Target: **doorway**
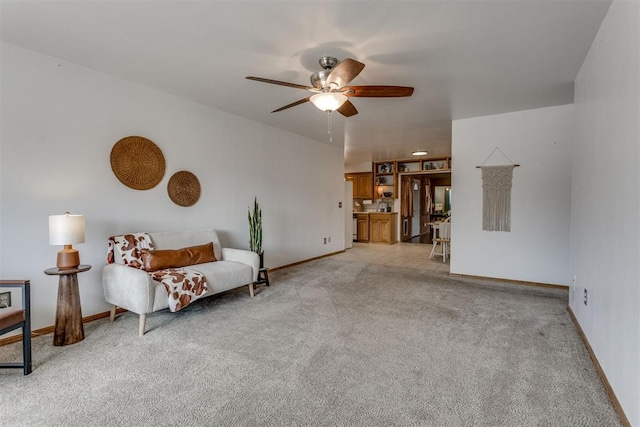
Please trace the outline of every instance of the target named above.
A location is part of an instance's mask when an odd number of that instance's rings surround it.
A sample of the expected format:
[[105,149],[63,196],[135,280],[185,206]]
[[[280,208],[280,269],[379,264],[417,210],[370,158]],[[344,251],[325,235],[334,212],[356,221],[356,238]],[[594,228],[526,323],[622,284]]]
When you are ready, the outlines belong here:
[[450,172],[446,173],[406,174],[401,175],[400,184],[400,215],[401,223],[400,230],[401,242],[432,244],[432,232],[430,223],[441,220],[451,213],[451,179]]

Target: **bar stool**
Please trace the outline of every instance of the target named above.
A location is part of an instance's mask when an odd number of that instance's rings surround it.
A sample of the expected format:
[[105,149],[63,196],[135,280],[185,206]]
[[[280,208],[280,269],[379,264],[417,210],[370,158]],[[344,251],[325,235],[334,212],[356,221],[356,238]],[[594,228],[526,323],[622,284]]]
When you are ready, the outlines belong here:
[[[437,229],[438,231],[437,236],[434,237],[432,250],[430,254],[430,259],[436,256],[441,256],[443,259],[443,263],[445,263],[448,255],[450,254],[450,226],[451,228],[450,217],[444,222],[438,225]],[[441,249],[438,252],[438,246]]]

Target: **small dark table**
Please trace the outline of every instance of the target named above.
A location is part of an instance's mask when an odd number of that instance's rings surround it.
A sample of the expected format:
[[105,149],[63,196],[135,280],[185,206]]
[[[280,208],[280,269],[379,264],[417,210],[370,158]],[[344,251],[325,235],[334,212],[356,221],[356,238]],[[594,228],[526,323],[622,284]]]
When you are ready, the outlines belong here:
[[54,335],[54,346],[62,346],[76,343],[84,339],[84,334],[80,299],[79,294],[77,277],[77,273],[88,271],[92,267],[89,265],[79,265],[77,268],[66,269],[50,268],[43,271],[48,275],[60,275],[58,285],[58,294]]
[[260,268],[259,271],[258,275],[257,280],[255,283],[256,285],[261,284],[266,284],[266,286],[270,286],[270,284],[268,276],[268,269],[266,268]]

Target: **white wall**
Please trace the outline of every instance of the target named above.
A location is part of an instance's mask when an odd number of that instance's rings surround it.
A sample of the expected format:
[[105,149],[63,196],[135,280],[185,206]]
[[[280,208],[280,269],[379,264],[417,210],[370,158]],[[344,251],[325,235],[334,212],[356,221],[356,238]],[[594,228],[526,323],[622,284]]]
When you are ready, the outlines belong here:
[[[450,269],[452,273],[554,284],[568,285],[570,281],[569,257],[570,183],[570,159],[573,118],[573,105],[567,105],[453,121],[452,153],[452,253]],[[522,166],[514,168],[511,198],[511,232],[482,231],[482,187],[481,170],[477,169],[497,146],[510,160]],[[485,165],[506,164],[511,163],[497,150]]]
[[344,218],[345,224],[344,231],[345,249],[353,248],[353,233],[354,229],[353,224],[353,211],[352,207],[353,201],[353,181],[345,181],[344,184]]
[[346,164],[345,167],[345,173],[371,172],[373,171],[373,162],[363,162],[365,163]]
[[[614,1],[590,49],[575,82],[576,139],[573,151],[571,237],[572,267],[577,280],[569,303],[632,425],[640,427],[640,175],[638,171],[640,164],[640,6],[638,2]],[[588,289],[588,306],[582,303],[584,289]]]
[[[256,195],[263,211],[265,262],[268,267],[280,266],[344,249],[344,212],[337,204],[344,200],[343,148],[311,140],[36,53],[3,42],[1,59],[2,87],[0,222],[0,278],[29,278],[32,282],[34,328],[53,325],[55,316],[57,277],[44,275],[43,270],[55,266],[56,252],[62,248],[48,245],[48,215],[68,212],[86,215],[86,243],[78,245],[82,263],[93,265],[93,269],[78,276],[84,316],[108,310],[102,295],[101,270],[105,263],[106,238],[110,235],[126,232],[212,227],[218,229],[223,245],[248,248],[247,209]],[[140,135],[155,141],[166,157],[166,173],[160,184],[151,190],[139,191],[127,188],[117,180],[110,168],[110,151],[117,140],[130,135]],[[186,208],[173,204],[167,196],[166,187],[171,174],[188,169],[199,178],[203,194],[194,206]],[[331,243],[323,244],[323,237],[331,237]]]

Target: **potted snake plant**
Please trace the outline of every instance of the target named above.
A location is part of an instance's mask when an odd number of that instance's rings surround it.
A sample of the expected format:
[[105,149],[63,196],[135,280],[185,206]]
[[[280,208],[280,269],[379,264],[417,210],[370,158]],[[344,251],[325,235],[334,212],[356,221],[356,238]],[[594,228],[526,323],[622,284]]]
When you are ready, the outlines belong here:
[[261,210],[257,201],[257,197],[255,196],[253,208],[249,207],[248,211],[249,233],[249,242],[250,250],[257,253],[260,258],[260,268],[264,268],[264,253],[262,249],[262,221]]

